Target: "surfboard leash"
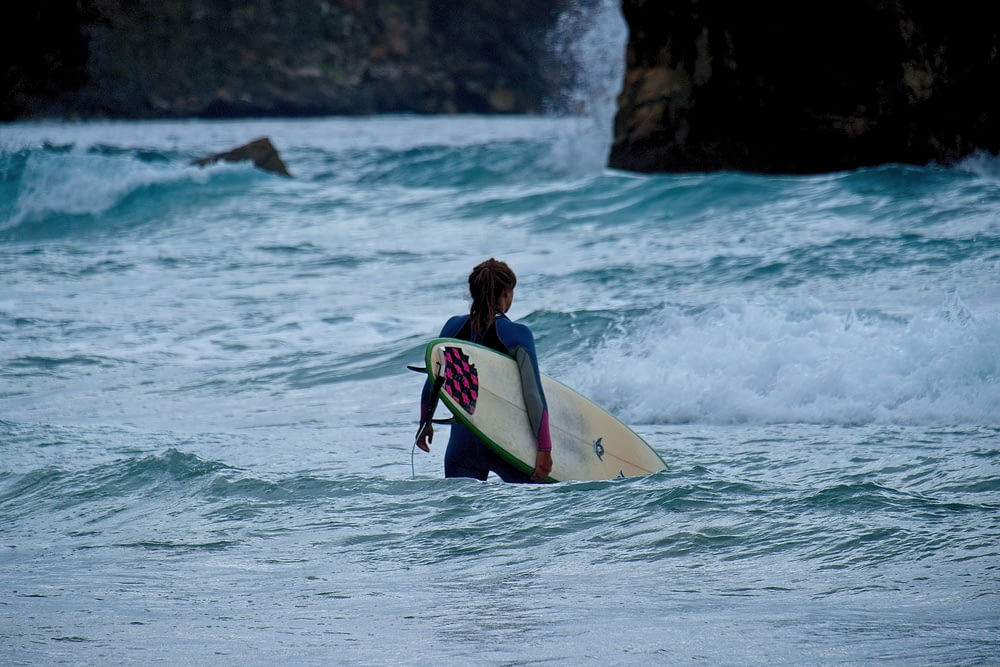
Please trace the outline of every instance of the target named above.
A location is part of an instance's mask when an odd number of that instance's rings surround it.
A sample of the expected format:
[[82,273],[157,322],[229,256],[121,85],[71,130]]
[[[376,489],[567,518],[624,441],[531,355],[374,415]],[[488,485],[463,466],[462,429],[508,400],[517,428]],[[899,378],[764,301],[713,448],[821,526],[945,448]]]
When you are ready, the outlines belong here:
[[436,376],[433,386],[431,397],[429,404],[423,407],[417,433],[416,433],[411,451],[411,473],[412,479],[416,479],[415,472],[415,453],[420,436],[426,425],[434,422],[433,416],[436,409],[439,398],[439,392],[445,380],[444,376]]

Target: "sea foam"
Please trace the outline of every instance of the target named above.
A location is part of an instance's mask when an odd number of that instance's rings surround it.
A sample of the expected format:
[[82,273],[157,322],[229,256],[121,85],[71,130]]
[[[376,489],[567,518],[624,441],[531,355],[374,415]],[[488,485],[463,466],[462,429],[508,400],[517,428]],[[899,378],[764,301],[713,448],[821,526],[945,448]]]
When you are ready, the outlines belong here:
[[791,422],[851,424],[883,423],[922,424],[992,423],[1000,413],[1000,319],[995,312],[972,313],[956,295],[936,310],[904,317],[875,311],[840,312],[814,299],[775,303],[734,300],[695,312],[669,305],[635,323],[633,333],[606,341],[588,364],[573,368],[569,382],[632,423],[768,423]]

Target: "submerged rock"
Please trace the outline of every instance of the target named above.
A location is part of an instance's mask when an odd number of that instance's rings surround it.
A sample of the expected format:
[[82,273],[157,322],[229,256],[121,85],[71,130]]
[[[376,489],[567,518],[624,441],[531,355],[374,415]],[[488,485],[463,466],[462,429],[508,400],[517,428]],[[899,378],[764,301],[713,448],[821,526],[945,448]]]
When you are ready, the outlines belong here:
[[225,152],[193,160],[191,164],[199,166],[204,166],[221,161],[235,162],[246,161],[252,161],[256,167],[271,172],[290,177],[291,175],[276,149],[268,137],[264,137]]

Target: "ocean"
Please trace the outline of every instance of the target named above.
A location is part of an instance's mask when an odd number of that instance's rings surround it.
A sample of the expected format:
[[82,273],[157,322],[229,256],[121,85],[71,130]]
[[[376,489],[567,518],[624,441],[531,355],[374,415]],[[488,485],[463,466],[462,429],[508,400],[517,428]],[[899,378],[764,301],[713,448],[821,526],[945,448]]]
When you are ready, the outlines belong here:
[[[954,166],[883,166],[808,177],[730,173],[643,175],[604,169],[609,137],[587,117],[376,117],[227,121],[10,123],[0,127],[0,658],[4,665],[113,664],[269,665],[1000,664],[1000,158],[976,155]],[[422,377],[406,370],[450,315],[467,311],[466,278],[473,265],[491,256],[508,261],[520,279],[511,317],[533,328],[542,370],[598,402],[646,438],[670,467],[647,478],[534,486],[443,479],[444,427],[430,454],[412,451]],[[263,136],[271,137],[294,176],[287,179],[237,162],[197,168],[189,162]]]

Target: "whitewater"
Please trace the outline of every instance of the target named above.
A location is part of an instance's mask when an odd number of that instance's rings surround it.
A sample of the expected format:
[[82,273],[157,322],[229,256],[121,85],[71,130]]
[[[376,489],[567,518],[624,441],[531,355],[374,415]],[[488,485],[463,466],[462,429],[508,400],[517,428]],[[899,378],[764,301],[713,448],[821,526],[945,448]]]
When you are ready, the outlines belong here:
[[[590,117],[380,117],[226,121],[14,123],[0,126],[0,655],[3,664],[851,664],[997,664],[1000,641],[1000,163],[995,156],[974,156],[956,165],[890,165],[805,177],[733,173],[642,175],[604,169],[609,137]],[[449,316],[467,310],[466,277],[474,264],[491,256],[508,261],[520,278],[512,317],[533,328],[542,370],[600,403],[644,436],[671,468],[647,478],[525,487],[442,478],[443,429],[431,454],[412,454],[421,379],[407,370]],[[240,163],[198,168],[191,160],[269,136],[294,175],[286,179]]]

